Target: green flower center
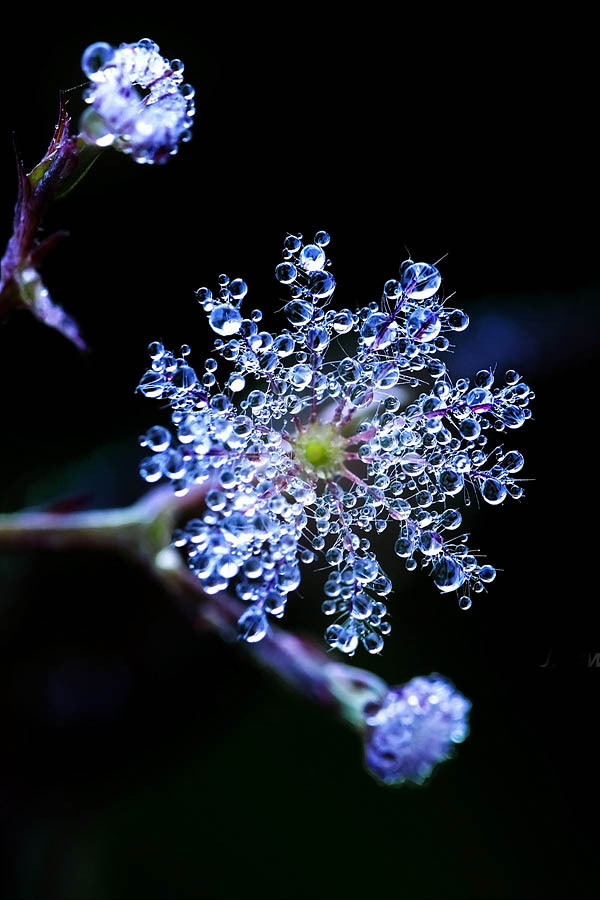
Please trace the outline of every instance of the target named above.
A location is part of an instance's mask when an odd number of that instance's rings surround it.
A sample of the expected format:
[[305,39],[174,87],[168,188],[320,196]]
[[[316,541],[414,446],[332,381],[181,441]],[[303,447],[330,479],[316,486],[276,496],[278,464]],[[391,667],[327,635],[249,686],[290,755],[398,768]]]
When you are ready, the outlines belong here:
[[319,478],[330,479],[342,469],[344,460],[344,441],[335,426],[312,423],[293,441],[294,454],[302,469],[310,474],[316,474]]

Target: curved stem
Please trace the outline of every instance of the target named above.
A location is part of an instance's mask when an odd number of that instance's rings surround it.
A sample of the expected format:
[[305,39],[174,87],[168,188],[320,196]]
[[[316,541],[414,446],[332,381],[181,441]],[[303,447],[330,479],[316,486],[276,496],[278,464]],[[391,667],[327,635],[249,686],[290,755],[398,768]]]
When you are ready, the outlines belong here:
[[[72,513],[22,512],[0,516],[0,548],[31,548],[53,550],[98,549],[116,552],[144,565],[146,569],[172,596],[197,628],[215,632],[228,643],[237,642],[237,621],[246,608],[240,601],[225,593],[209,595],[203,591],[201,582],[190,572],[182,558],[169,544],[173,530],[180,516],[202,506],[208,484],[192,489],[184,498],[177,498],[170,487],[156,488],[130,507]],[[363,709],[367,703],[380,700],[388,689],[386,683],[370,673],[335,661],[310,639],[296,636],[273,626],[263,640],[254,644],[240,643],[255,662],[313,701],[334,711],[347,722],[362,731],[364,727]]]

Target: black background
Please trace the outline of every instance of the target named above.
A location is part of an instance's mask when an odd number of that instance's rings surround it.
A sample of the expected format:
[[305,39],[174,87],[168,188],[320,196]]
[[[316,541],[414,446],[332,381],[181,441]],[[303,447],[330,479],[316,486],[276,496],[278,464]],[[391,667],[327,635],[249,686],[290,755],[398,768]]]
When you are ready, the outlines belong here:
[[[75,192],[50,211],[45,232],[66,227],[71,233],[43,267],[51,294],[77,319],[94,352],[86,356],[21,312],[0,327],[1,505],[5,512],[71,498],[92,507],[124,504],[141,495],[136,436],[166,415],[134,394],[150,340],[191,344],[198,366],[207,350],[206,326],[192,291],[224,272],[249,281],[249,304],[273,312],[280,297],[273,274],[285,232],[329,230],[339,306],[373,300],[407,254],[432,262],[442,256],[445,284],[471,316],[471,327],[458,338],[451,371],[467,376],[486,364],[517,368],[537,390],[533,421],[510,438],[526,455],[527,498],[470,517],[475,542],[503,572],[466,614],[421,577],[403,573],[386,550],[396,585],[392,634],[382,659],[356,659],[393,683],[439,670],[473,700],[472,735],[425,789],[382,790],[363,772],[357,740],[337,722],[258,673],[240,651],[194,633],[166,596],[128,564],[96,555],[4,554],[0,557],[1,716],[0,814],[5,837],[4,893],[14,899],[109,900],[128,897],[315,897],[530,898],[595,896],[598,668],[587,663],[600,649],[595,578],[596,528],[588,524],[597,492],[595,337],[597,326],[596,167],[592,165],[592,75],[583,22],[524,23],[506,12],[441,21],[424,9],[422,20],[325,19],[321,9],[297,7],[273,18],[237,22],[235,13],[194,22],[181,7],[174,16],[123,23],[99,15],[93,26],[64,26],[59,18],[23,22],[4,37],[0,144],[2,235],[8,239],[14,186],[11,132],[29,168],[41,157],[52,132],[59,90],[80,84],[79,54],[93,40],[130,41],[150,35],[169,57],[180,56],[198,96],[194,139],[165,167],[150,170],[108,150]],[[324,624],[311,586],[297,602],[288,622],[320,635]],[[82,102],[76,89],[69,102],[75,118]]]

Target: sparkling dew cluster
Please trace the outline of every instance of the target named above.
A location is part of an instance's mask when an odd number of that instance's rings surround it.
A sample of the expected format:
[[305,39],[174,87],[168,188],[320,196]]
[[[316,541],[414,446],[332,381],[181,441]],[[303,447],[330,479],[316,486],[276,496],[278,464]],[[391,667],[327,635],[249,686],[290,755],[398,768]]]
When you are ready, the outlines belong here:
[[365,743],[365,764],[382,783],[396,785],[408,782],[422,784],[429,776],[437,764],[449,758],[454,745],[464,741],[469,732],[468,719],[471,703],[457,691],[452,683],[436,674],[427,677],[416,677],[404,685],[390,688],[380,703],[367,704],[364,713],[366,726]]
[[[139,440],[151,453],[140,464],[141,475],[148,483],[168,478],[179,495],[192,485],[206,483],[206,510],[172,538],[209,594],[231,589],[248,605],[238,624],[241,638],[258,642],[268,631],[268,616],[282,617],[289,595],[301,585],[301,564],[326,563],[323,612],[334,620],[324,633],[328,645],[352,656],[359,644],[378,654],[390,629],[386,602],[393,586],[371,547],[372,537],[391,529],[396,552],[410,572],[421,567],[442,593],[455,592],[462,609],[495,578],[496,570],[469,551],[456,502],[477,495],[492,506],[523,495],[517,476],[524,463],[519,451],[490,446],[489,436],[508,434],[530,418],[529,400],[535,395],[513,370],[497,385],[492,370],[478,371],[473,380],[452,380],[440,355],[452,347],[448,336],[466,330],[469,316],[443,301],[440,272],[433,264],[404,261],[398,277],[385,282],[381,298],[355,311],[331,307],[336,283],[326,256],[329,234],[320,231],[310,243],[288,234],[275,276],[291,295],[283,309],[288,325],[278,333],[263,329],[261,310],[243,312],[248,287],[242,279],[221,275],[216,293],[204,287],[195,292],[217,340],[201,374],[189,365],[187,344],[177,356],[157,342],[150,345],[151,366],[138,385],[143,396],[169,401],[173,428],[154,426]],[[403,407],[400,396],[411,391],[413,400]]]
[[158,44],[147,38],[131,44],[123,43],[117,48],[103,42],[96,42],[86,49],[82,58],[82,68],[91,83],[84,96],[89,105],[80,120],[81,137],[87,142],[100,147],[110,146],[133,157],[136,162],[149,164],[165,162],[178,151],[179,143],[191,140],[191,128],[195,111],[193,86],[183,83],[184,63],[179,59],[167,60],[160,55]]

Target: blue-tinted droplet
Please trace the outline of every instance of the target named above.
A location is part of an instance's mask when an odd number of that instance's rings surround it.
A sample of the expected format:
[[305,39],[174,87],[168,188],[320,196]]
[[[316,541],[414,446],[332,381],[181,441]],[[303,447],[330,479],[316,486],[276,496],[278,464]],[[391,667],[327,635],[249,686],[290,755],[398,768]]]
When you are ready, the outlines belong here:
[[440,319],[435,313],[428,309],[422,308],[416,308],[407,321],[407,333],[412,340],[420,342],[426,342],[434,340],[439,335],[441,328],[441,323]]
[[283,284],[290,284],[297,278],[297,271],[296,266],[291,263],[284,262],[276,266],[275,275],[278,281]]
[[267,632],[268,628],[267,619],[263,612],[253,607],[249,607],[242,615],[238,621],[238,633],[240,638],[245,641],[250,643],[257,642],[263,639]]
[[422,262],[410,264],[403,269],[401,276],[401,281],[402,287],[409,298],[416,299],[427,299],[431,297],[438,291],[441,284],[441,276],[438,270],[433,265]]
[[326,261],[326,256],[321,247],[315,244],[309,244],[304,247],[300,253],[299,260],[304,269],[309,272],[313,272],[322,269]]
[[230,304],[225,303],[214,307],[210,314],[209,321],[210,327],[218,334],[222,336],[229,336],[235,334],[240,330],[242,322],[242,316],[238,309]]
[[442,556],[436,563],[433,570],[433,580],[438,589],[443,592],[450,592],[456,590],[463,585],[465,575],[462,566],[452,556]]
[[502,482],[495,478],[490,477],[490,478],[485,479],[481,487],[481,493],[486,502],[492,505],[499,505],[505,498],[507,493],[505,485]]
[[106,42],[96,42],[87,47],[83,54],[81,62],[82,69],[87,77],[93,81],[98,80],[97,73],[108,63],[115,53],[115,49]]
[[334,277],[331,273],[322,271],[317,271],[310,276],[308,285],[310,293],[316,298],[320,299],[324,299],[330,296],[334,292],[336,284]]

